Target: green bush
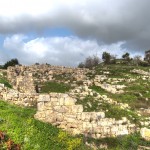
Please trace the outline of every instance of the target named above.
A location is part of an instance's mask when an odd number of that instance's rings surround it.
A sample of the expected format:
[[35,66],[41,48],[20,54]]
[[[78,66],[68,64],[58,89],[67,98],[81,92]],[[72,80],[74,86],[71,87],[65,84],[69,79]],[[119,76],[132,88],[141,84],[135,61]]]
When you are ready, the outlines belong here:
[[12,84],[11,86],[10,83],[4,78],[0,77],[0,83],[4,84],[6,87],[11,88],[12,88]]

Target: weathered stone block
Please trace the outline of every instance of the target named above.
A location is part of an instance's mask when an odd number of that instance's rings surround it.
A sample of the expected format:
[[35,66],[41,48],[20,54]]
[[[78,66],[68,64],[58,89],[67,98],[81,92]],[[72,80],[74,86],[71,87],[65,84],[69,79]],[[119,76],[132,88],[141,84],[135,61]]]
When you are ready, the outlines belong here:
[[45,103],[44,101],[45,108],[49,109],[50,107],[51,109],[52,105],[50,101],[46,101]]
[[58,106],[54,106],[53,109],[54,112],[62,113],[66,113],[67,109],[66,107]]
[[47,110],[42,113],[46,113],[45,114],[46,117],[50,117],[53,113],[53,110],[51,109],[52,110]]
[[71,106],[72,108],[71,109],[73,113],[79,113],[83,112],[83,106],[81,105],[75,105]]
[[64,98],[62,97],[63,98],[59,98],[59,103],[60,105],[64,105]]
[[43,95],[39,95],[38,102],[49,101],[50,101],[50,96],[47,94]]
[[44,103],[45,102],[39,102],[37,105],[37,109],[38,111],[42,111],[45,110]]
[[64,105],[69,105],[67,106],[71,105],[75,105],[75,99],[71,98],[72,97],[68,97],[64,99]]
[[58,102],[58,98],[56,97],[51,97],[51,101],[54,102]]

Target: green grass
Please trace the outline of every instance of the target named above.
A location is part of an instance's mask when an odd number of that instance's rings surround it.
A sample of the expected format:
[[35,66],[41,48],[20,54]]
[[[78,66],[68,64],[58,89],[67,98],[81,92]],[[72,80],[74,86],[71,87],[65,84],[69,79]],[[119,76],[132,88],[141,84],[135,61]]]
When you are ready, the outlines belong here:
[[68,92],[71,88],[72,87],[68,84],[63,83],[59,83],[52,81],[54,82],[46,82],[42,84],[41,93],[47,93],[52,92],[63,93]]
[[87,138],[88,143],[96,143],[94,144],[98,147],[100,144],[104,144],[102,145],[106,144],[108,145],[108,149],[111,150],[137,150],[139,145],[141,146],[145,146],[150,147],[150,142],[146,141],[142,139],[139,133],[135,133],[133,134],[124,136],[120,136],[116,138],[107,138],[97,139]]
[[[136,83],[133,83],[129,85],[124,90],[126,91],[122,94],[113,94],[109,92],[108,92],[100,87],[95,86],[91,86],[90,88],[99,93],[102,95],[107,95],[108,97],[113,99],[117,101],[117,102],[126,103],[130,105],[133,109],[144,108],[148,108],[150,106],[150,91],[148,87],[150,85],[145,86],[144,83],[139,83],[137,80]],[[139,95],[142,94],[142,97]],[[149,100],[146,100],[147,97]]]
[[6,78],[2,77],[0,77],[0,83],[4,84],[6,87],[11,88],[12,88],[12,84],[11,86],[10,84],[7,80]]
[[[118,106],[113,105],[105,102],[99,103],[99,101],[95,100],[94,97],[90,96],[88,96],[83,99],[84,100],[77,99],[77,102],[75,103],[83,105],[83,108],[85,112],[90,112],[97,111],[95,112],[104,111],[105,113],[105,117],[108,118],[116,118],[114,119],[119,120],[123,118],[121,117],[127,117],[130,121],[134,123],[139,124],[140,117],[133,111],[129,111],[124,109],[122,109]],[[88,104],[90,103],[91,105]]]
[[36,111],[35,109],[23,108],[5,103],[7,102],[0,101],[0,129],[1,131],[5,131],[10,138],[16,143],[21,145],[22,149],[23,150],[82,150],[87,149],[83,143],[82,138],[80,137],[73,137],[67,133],[49,124],[40,122],[40,121],[34,119],[34,115]]
[[[35,109],[23,108],[5,103],[7,102],[0,101],[0,130],[6,132],[9,138],[10,138],[16,143],[21,145],[22,150],[55,150],[92,150],[92,148],[89,148],[84,145],[84,142],[88,141],[88,143],[93,143],[93,141],[97,147],[101,144],[107,144],[109,150],[124,150],[129,149],[136,150],[138,146],[139,145],[146,146],[150,146],[150,142],[146,141],[145,141],[141,138],[139,133],[135,133],[131,135],[123,136],[115,138],[108,138],[96,139],[81,137],[83,136],[74,137],[63,131],[49,124],[40,122],[40,121],[34,119],[33,116],[35,113]],[[1,149],[6,150],[6,149],[1,147]]]
[[67,80],[71,81],[75,80],[74,79],[71,73],[64,73],[60,74],[54,74],[53,77],[54,79],[62,82],[63,81],[69,81]]
[[132,71],[134,69],[141,69],[145,71],[148,71],[150,68],[150,67],[133,66],[126,65],[120,64],[122,65],[116,64],[108,65],[104,65],[104,66],[100,64],[101,65],[97,66],[95,70],[97,72],[94,74],[102,74],[103,71],[108,71],[111,73],[107,76],[113,78],[129,78],[125,75],[127,74],[133,77],[135,77],[138,75],[135,73],[129,72]]

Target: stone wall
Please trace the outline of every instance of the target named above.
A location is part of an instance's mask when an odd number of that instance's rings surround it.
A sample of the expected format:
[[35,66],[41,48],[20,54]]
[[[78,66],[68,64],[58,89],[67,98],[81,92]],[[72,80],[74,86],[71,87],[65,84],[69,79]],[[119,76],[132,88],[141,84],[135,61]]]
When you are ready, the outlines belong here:
[[9,102],[20,106],[31,107],[36,107],[37,105],[37,100],[39,96],[39,94],[37,93],[22,93],[14,89],[10,89],[6,87],[5,88],[3,84],[0,84],[0,99],[4,100]]
[[90,136],[94,138],[109,137],[113,137],[121,135],[129,134],[135,131],[136,128],[135,125],[130,123],[126,118],[122,118],[122,120],[116,120],[113,118],[105,118],[105,113],[103,112],[83,112],[83,106],[81,105],[76,105],[76,99],[71,97],[67,94],[53,93],[48,94],[28,93],[22,93],[16,90],[7,88],[2,84],[0,84],[0,99],[2,99],[11,103],[22,106],[29,107],[37,107],[37,113],[35,114],[35,118],[44,122],[47,122],[57,126],[74,134],[83,134],[87,136]]
[[74,134],[85,134],[86,136],[90,136],[94,138],[109,137],[113,137],[121,135],[129,134],[135,131],[135,125],[130,123],[125,117],[121,120],[116,120],[113,118],[105,118],[105,113],[103,112],[83,112],[83,106],[81,105],[75,105],[76,99],[73,98],[66,94],[51,93],[49,94],[39,95],[39,97],[37,103],[37,113],[35,114],[35,118],[42,121],[50,123],[68,131]]
[[36,93],[35,85],[34,84],[34,80],[31,72],[30,72],[26,70],[22,71],[23,70],[22,66],[18,66],[14,67],[9,67],[7,70],[7,78],[10,82],[14,89],[15,89],[23,93]]
[[85,74],[90,70],[86,69],[74,68],[59,66],[53,66],[43,64],[43,65],[22,66],[20,66],[18,65],[14,67],[8,67],[7,72],[7,77],[11,84],[12,84],[13,88],[18,90],[21,92],[26,93],[24,92],[31,93],[35,93],[36,91],[36,87],[35,82],[36,84],[39,82],[45,82],[50,81],[52,80],[54,75],[59,75],[64,73],[67,74],[67,73],[72,75],[71,76],[77,80],[77,81],[82,80],[86,78]]

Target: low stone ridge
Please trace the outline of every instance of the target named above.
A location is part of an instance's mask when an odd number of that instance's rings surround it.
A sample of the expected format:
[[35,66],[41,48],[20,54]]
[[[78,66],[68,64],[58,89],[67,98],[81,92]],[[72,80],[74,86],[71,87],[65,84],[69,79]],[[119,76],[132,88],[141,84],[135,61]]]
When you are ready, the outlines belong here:
[[[105,90],[114,94],[119,94],[124,92],[123,89],[127,86],[123,85],[116,85],[116,83],[118,83],[122,81],[124,81],[124,79],[120,79],[112,78],[114,79],[109,78],[105,75],[96,75],[94,79],[94,85],[98,86]],[[109,82],[111,83],[106,83],[106,81]]]

